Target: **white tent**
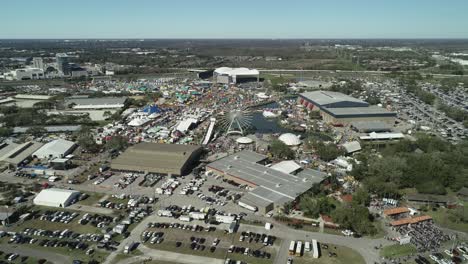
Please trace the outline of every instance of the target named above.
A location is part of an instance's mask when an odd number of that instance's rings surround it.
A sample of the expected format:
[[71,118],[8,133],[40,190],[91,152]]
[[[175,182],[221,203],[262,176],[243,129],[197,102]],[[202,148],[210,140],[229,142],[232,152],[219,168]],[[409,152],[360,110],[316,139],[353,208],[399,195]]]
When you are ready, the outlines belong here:
[[36,205],[55,207],[65,207],[71,204],[71,202],[79,196],[81,193],[75,190],[70,190],[54,188],[44,189],[34,198],[33,203]]
[[282,134],[278,139],[284,143],[289,146],[296,146],[301,144],[299,137],[291,133],[284,133],[286,134]]

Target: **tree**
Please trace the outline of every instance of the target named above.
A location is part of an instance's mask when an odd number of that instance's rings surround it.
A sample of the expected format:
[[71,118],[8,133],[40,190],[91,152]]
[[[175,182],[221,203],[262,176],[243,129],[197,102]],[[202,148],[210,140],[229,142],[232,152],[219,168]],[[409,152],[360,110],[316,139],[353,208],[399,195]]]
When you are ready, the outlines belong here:
[[309,114],[309,118],[312,119],[319,119],[321,118],[320,111],[311,111]]
[[376,229],[372,222],[372,217],[368,210],[365,206],[353,203],[350,204],[342,205],[332,212],[331,216],[334,221],[344,228],[353,230],[359,234],[369,234],[371,235],[376,233]]
[[112,150],[110,149],[117,150],[122,150],[126,148],[128,144],[128,142],[126,138],[122,136],[116,135],[118,136],[112,136],[112,138],[110,140],[106,142],[106,149]]
[[8,127],[0,127],[0,137],[8,137],[13,133],[13,129]]
[[365,189],[364,188],[360,188],[353,194],[353,198],[352,201],[357,204],[367,206],[369,206],[370,202],[370,196],[369,192]]
[[106,119],[110,118],[112,116],[112,112],[108,110],[107,110],[103,112],[103,117]]
[[325,196],[323,197],[316,198],[309,196],[301,198],[300,203],[299,205],[301,210],[304,212],[305,216],[314,218],[318,218],[320,213],[321,214],[330,214],[335,207],[334,203],[332,202],[330,198]]
[[98,151],[99,150],[99,146],[97,145],[93,136],[91,132],[85,127],[83,128],[82,128],[78,135],[77,140],[79,146],[86,151],[91,152],[93,153]]
[[293,159],[295,156],[295,154],[293,150],[283,142],[279,140],[275,139],[277,140],[273,140],[270,145],[270,151],[273,156],[277,158],[284,159]]
[[26,130],[26,134],[29,134],[35,137],[38,137],[46,133],[47,133],[47,131],[44,127],[38,126],[35,126],[31,127]]
[[344,152],[342,149],[338,148],[336,144],[332,143],[325,144],[323,141],[315,140],[316,139],[311,139],[307,141],[307,145],[308,147],[312,147],[320,158],[325,161],[330,161],[344,154]]

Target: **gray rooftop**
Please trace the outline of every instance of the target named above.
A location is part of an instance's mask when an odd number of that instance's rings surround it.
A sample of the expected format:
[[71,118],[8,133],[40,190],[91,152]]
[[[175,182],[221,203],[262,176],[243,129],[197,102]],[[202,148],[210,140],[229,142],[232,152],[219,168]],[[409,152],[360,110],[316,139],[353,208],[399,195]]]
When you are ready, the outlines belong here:
[[[80,130],[81,129],[81,125],[69,125],[67,126],[48,126],[42,127],[49,133],[69,132],[75,132]],[[21,134],[26,133],[26,131],[31,127],[14,127],[13,132],[13,133],[17,134]]]
[[320,106],[332,106],[339,103],[346,102],[351,103],[351,106],[368,106],[368,103],[359,99],[352,97],[342,93],[329,91],[314,91],[310,92],[306,92],[299,95],[315,103]]
[[16,165],[20,163],[30,156],[43,145],[42,143],[34,141],[30,141],[22,144],[18,144],[14,145],[14,148],[9,149],[9,151],[5,153],[0,157],[0,161],[2,161],[10,163]]
[[387,109],[381,107],[375,106],[370,106],[368,107],[358,107],[336,108],[322,108],[323,111],[326,112],[331,115],[338,118],[341,117],[355,117],[378,116],[396,116],[395,112],[388,111]]
[[390,131],[392,130],[392,126],[387,123],[380,121],[360,121],[358,122],[352,122],[351,125],[359,131],[362,132],[377,132]]
[[294,200],[298,196],[311,188],[314,183],[319,182],[324,179],[325,174],[312,170],[304,170],[296,175],[287,174],[256,163],[268,157],[249,151],[241,151],[208,164],[207,167],[211,168],[252,183],[258,187],[252,193],[252,195],[261,197],[266,200],[275,203],[283,203],[287,201]]
[[77,105],[107,105],[122,104],[126,101],[127,97],[99,97],[97,98],[67,98],[66,101],[66,105],[68,105],[73,103]]

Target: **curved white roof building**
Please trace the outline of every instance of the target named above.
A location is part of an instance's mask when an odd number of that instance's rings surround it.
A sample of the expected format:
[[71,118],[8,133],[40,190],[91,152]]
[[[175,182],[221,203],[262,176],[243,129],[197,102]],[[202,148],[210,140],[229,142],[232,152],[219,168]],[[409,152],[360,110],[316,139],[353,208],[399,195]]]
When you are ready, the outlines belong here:
[[253,143],[253,140],[251,138],[247,137],[240,137],[236,139],[236,142],[239,144],[249,144]]
[[33,204],[37,205],[55,207],[66,207],[71,204],[71,202],[79,196],[80,192],[73,190],[61,189],[55,188],[43,189],[33,200]]
[[220,67],[220,68],[215,69],[213,75],[217,83],[235,83],[239,82],[243,80],[254,80],[258,81],[259,77],[259,71],[255,69],[241,68]]
[[301,144],[299,137],[291,133],[284,133],[286,134],[282,134],[278,139],[284,143],[289,146],[296,146]]

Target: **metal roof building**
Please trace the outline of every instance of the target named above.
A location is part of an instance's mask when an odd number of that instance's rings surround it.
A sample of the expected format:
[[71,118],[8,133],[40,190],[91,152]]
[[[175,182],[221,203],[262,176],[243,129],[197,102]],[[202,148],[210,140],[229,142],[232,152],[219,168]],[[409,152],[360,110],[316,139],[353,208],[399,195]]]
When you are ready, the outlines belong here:
[[88,98],[84,98],[78,97],[80,98],[70,98],[66,99],[65,104],[69,107],[71,105],[73,109],[113,109],[120,108],[124,107],[124,104],[128,97],[110,97]]
[[255,69],[241,68],[220,67],[220,68],[215,69],[213,73],[215,80],[218,83],[235,83],[240,82],[243,80],[253,80],[258,82],[259,78],[259,71]]
[[44,145],[41,142],[31,141],[20,144],[12,143],[4,143],[0,145],[0,161],[6,162],[15,166],[20,165],[24,161],[29,159],[34,152]]
[[272,210],[274,206],[281,206],[286,202],[295,200],[300,195],[312,187],[314,183],[320,182],[327,176],[324,173],[309,169],[302,170],[295,175],[282,172],[276,169],[267,167],[264,164],[268,157],[251,151],[241,151],[213,162],[207,165],[207,169],[211,170],[241,184],[245,184],[255,189],[241,199],[243,202],[252,206],[256,206],[259,210],[264,212]]
[[74,142],[61,139],[57,139],[47,143],[35,152],[33,153],[33,157],[36,157],[42,159],[60,158],[64,157],[69,154],[75,149],[76,145]]
[[367,107],[370,105],[366,102],[361,100],[341,93],[329,91],[314,91],[310,92],[306,92],[299,95],[299,102],[302,104],[306,104],[310,108],[317,107],[321,110],[323,107],[336,108],[359,107]]
[[123,171],[146,172],[170,175],[184,175],[190,172],[191,168],[197,163],[202,152],[201,146],[192,145],[170,144],[165,144],[142,142],[129,148],[117,158],[112,161],[111,166],[113,170]]
[[55,188],[43,189],[33,200],[33,204],[37,205],[55,207],[65,207],[69,206],[74,199],[77,199],[80,194],[80,192],[73,190],[61,189]]
[[[68,125],[63,126],[46,126],[42,127],[48,132],[46,133],[55,133],[74,132],[78,131],[81,129],[81,125]],[[30,127],[14,127],[13,132],[15,134],[23,134],[27,132]]]
[[396,112],[391,112],[384,108],[376,106],[370,106],[368,107],[358,107],[336,108],[330,108],[326,107],[321,110],[325,112],[336,118],[350,118],[373,117],[396,117]]
[[372,132],[388,132],[392,130],[392,126],[391,126],[387,123],[380,121],[369,121],[365,122],[352,122],[350,126],[359,132],[367,133]]
[[325,122],[335,124],[347,124],[357,122],[373,122],[377,121],[386,123],[393,126],[397,114],[381,107],[375,106],[371,106],[366,102],[342,93],[327,91],[314,91],[300,94],[298,98],[298,103],[304,106],[310,110],[320,111],[321,116]]
[[357,141],[349,141],[351,142],[346,142],[342,144],[342,145],[346,152],[348,154],[361,150],[361,146],[359,142]]

